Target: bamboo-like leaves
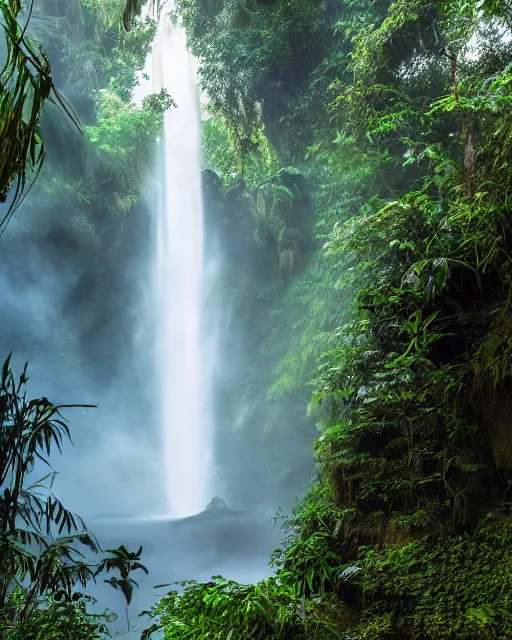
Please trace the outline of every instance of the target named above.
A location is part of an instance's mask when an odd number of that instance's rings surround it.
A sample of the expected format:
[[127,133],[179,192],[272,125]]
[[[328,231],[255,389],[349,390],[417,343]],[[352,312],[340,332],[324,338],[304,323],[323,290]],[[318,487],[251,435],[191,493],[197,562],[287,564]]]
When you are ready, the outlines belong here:
[[[49,457],[53,448],[62,451],[63,441],[71,439],[69,427],[59,411],[64,407],[77,405],[54,405],[46,398],[26,400],[25,386],[28,379],[26,365],[20,378],[16,380],[12,371],[9,356],[2,367],[0,390],[0,517],[0,611],[7,615],[14,628],[21,630],[51,605],[48,594],[54,594],[56,602],[73,603],[86,597],[75,592],[77,584],[84,588],[102,572],[117,571],[120,575],[104,580],[124,594],[128,607],[137,584],[129,574],[138,569],[148,573],[140,561],[142,546],[135,552],[131,552],[123,546],[109,551],[105,558],[91,562],[82,547],[95,554],[101,551],[98,542],[79,516],[67,510],[59,499],[52,494],[52,487],[56,472],[52,470],[35,480],[28,481],[37,461],[42,462],[49,466]],[[23,594],[22,602],[13,607],[9,599],[16,588]],[[56,624],[62,622],[55,609]],[[83,609],[82,613],[87,625],[88,615]],[[92,623],[92,629],[99,629],[99,623]],[[60,613],[65,617],[69,611],[64,608]]]
[[[26,365],[18,381],[14,376],[8,357],[3,366],[0,388],[0,485],[2,489],[0,496],[0,564],[2,568],[0,579],[0,606],[4,606],[13,587],[27,580],[31,584],[25,614],[34,606],[38,597],[48,589],[61,588],[70,589],[77,581],[84,585],[92,576],[93,571],[83,561],[83,554],[77,549],[77,543],[87,546],[94,552],[99,551],[99,546],[80,518],[66,509],[52,493],[52,485],[56,473],[52,470],[36,480],[28,481],[37,459],[49,466],[48,458],[54,446],[61,451],[64,440],[70,440],[69,428],[60,412],[61,407],[53,405],[47,398],[26,400],[25,386],[28,379]],[[67,536],[52,541],[54,534]]]

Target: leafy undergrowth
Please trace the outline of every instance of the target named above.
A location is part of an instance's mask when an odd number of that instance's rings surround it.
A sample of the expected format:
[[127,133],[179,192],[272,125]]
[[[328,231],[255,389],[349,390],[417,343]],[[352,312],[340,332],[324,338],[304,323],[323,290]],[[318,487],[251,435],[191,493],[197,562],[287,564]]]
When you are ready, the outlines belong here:
[[299,596],[291,585],[277,577],[268,578],[254,585],[243,585],[215,576],[210,583],[198,583],[194,582],[180,583],[185,588],[183,592],[172,591],[149,612],[155,623],[141,636],[148,639],[155,630],[165,628],[165,639],[224,640],[244,640],[248,638],[275,640],[287,638],[307,639],[337,638],[338,628],[332,619],[332,612],[316,601]]
[[[243,585],[216,576],[209,583],[182,582],[147,613],[154,622],[142,638],[148,638],[158,629],[165,629],[165,639],[202,640],[287,640],[317,640],[333,638],[385,640],[400,638],[409,640],[432,639],[472,640],[510,638],[512,633],[512,517],[492,513],[472,534],[432,536],[400,546],[366,547],[360,549],[358,558],[350,564],[336,563],[333,555],[326,551],[326,534],[314,534],[309,540],[291,545],[283,554],[277,574],[254,585]],[[324,581],[313,582],[321,575]]]

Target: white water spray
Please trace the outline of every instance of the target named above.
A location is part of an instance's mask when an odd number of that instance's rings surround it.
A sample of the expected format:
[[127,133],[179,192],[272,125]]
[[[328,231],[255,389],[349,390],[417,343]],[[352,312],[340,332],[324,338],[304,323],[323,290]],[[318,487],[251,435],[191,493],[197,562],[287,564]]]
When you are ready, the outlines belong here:
[[153,88],[156,93],[165,87],[178,105],[165,114],[165,150],[160,162],[159,173],[165,189],[157,208],[155,272],[155,304],[157,311],[156,336],[157,374],[161,404],[159,413],[162,426],[167,499],[172,517],[185,517],[202,511],[213,494],[211,486],[211,413],[206,373],[210,369],[203,343],[200,324],[203,271],[203,213],[201,189],[200,108],[193,61],[187,50],[184,30],[171,26],[162,18],[152,53]]

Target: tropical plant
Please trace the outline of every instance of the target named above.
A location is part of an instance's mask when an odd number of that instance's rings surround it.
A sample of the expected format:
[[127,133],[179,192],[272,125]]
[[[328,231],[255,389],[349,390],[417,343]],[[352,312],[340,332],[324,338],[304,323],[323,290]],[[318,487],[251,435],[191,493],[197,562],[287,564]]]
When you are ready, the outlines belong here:
[[179,583],[182,591],[170,591],[152,610],[142,613],[156,621],[142,634],[142,640],[148,640],[156,632],[163,629],[165,639],[202,640],[244,640],[248,638],[274,640],[285,640],[289,638],[300,640],[330,640],[338,637],[336,627],[328,615],[317,606],[320,599],[316,602],[294,592],[293,588],[280,578],[269,578],[254,585],[242,585],[215,575],[210,582],[202,583],[192,581]]
[[[51,490],[56,473],[50,466],[49,458],[53,448],[61,452],[64,441],[70,438],[70,430],[61,413],[62,409],[71,405],[55,406],[45,398],[30,400],[26,398],[27,366],[17,381],[11,368],[9,356],[3,366],[0,393],[0,559],[2,570],[0,577],[0,618],[5,638],[60,638],[64,628],[71,638],[97,637],[93,633],[106,630],[105,624],[111,617],[107,614],[98,617],[88,613],[87,605],[92,599],[81,591],[103,571],[119,570],[120,577],[107,580],[113,587],[121,589],[129,606],[134,582],[130,575],[131,571],[145,568],[139,561],[142,549],[132,554],[123,547],[109,551],[110,555],[96,563],[89,557],[101,551],[98,542],[80,518],[65,508]],[[49,473],[38,476],[45,467]]]

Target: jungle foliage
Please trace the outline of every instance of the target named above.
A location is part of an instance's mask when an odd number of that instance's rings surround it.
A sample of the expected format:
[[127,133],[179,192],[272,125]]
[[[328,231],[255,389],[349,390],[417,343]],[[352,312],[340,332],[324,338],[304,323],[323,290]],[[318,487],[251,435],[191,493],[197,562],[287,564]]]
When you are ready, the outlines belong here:
[[[18,264],[20,255],[32,249],[47,262],[47,271],[66,272],[69,276],[63,302],[62,320],[52,333],[57,358],[63,353],[83,370],[102,358],[106,365],[101,368],[106,378],[113,376],[118,362],[118,344],[124,341],[123,330],[130,331],[130,315],[125,313],[107,337],[104,329],[120,308],[130,308],[133,286],[126,282],[127,264],[121,257],[131,252],[134,262],[144,251],[135,255],[130,245],[132,236],[149,234],[149,217],[142,193],[153,167],[154,147],[162,132],[163,113],[175,104],[166,92],[146,97],[142,104],[135,104],[131,93],[138,83],[155,33],[156,23],[150,19],[139,21],[128,34],[121,25],[122,0],[39,0],[32,6],[30,2],[22,3],[21,13],[14,13],[20,3],[4,2],[2,6],[17,18],[18,37],[22,33],[31,50],[40,55],[39,42],[44,45],[45,58],[51,62],[52,101],[46,100],[44,112],[40,109],[32,121],[36,134],[45,144],[31,145],[36,163],[28,156],[26,180],[14,180],[2,215],[8,221],[16,204],[9,208],[17,188],[28,187],[32,177],[38,176],[30,190],[25,188],[23,206],[6,229],[9,239],[3,246],[4,265]],[[7,110],[13,105],[7,76],[2,76],[2,94]],[[80,122],[82,135],[58,102],[57,94]],[[29,272],[32,262],[26,259],[17,271]],[[32,103],[29,88],[22,119]],[[87,313],[87,307],[94,300],[98,301],[93,314]],[[15,143],[9,136],[2,136],[2,145]],[[14,69],[11,79],[22,78]],[[29,62],[29,70],[35,74],[35,67]],[[0,54],[4,63],[2,39]],[[87,345],[82,351],[81,338]]]
[[[132,91],[138,83],[137,75],[143,67],[155,32],[155,22],[149,18],[139,21],[128,34],[121,28],[122,1],[73,0],[69,3],[44,1],[22,7],[20,2],[2,4],[7,53],[2,79],[2,103],[6,115],[2,119],[2,145],[21,145],[1,156],[5,164],[12,157],[2,174],[4,200],[12,182],[14,195],[5,223],[19,202],[29,173],[40,177],[26,203],[24,217],[28,220],[30,210],[53,209],[43,225],[50,226],[70,217],[80,242],[98,247],[104,216],[122,217],[130,213],[141,201],[140,190],[146,169],[150,164],[156,138],[162,133],[162,113],[175,104],[165,90],[158,96],[149,97],[141,106],[133,104]],[[49,108],[43,120],[43,106],[47,99],[57,104],[64,115]],[[69,117],[85,135],[85,140],[73,134],[68,125]],[[13,118],[17,118],[18,134],[10,134],[7,128],[15,126]],[[46,155],[50,166],[47,172],[40,172]],[[54,206],[55,201],[62,201],[63,207]]]
[[134,553],[122,546],[104,555],[96,539],[79,517],[68,510],[51,491],[56,473],[48,462],[53,449],[61,452],[64,442],[70,439],[70,428],[60,412],[66,407],[54,405],[46,398],[28,400],[26,396],[27,366],[17,380],[12,371],[9,358],[3,365],[0,388],[0,559],[2,570],[0,577],[0,623],[4,640],[50,639],[57,640],[61,638],[83,640],[109,636],[108,623],[117,617],[113,612],[96,613],[90,610],[95,600],[86,593],[87,585],[105,572],[113,574],[105,582],[122,591],[126,601],[127,624],[129,629],[128,609],[136,583],[130,574],[137,569],[148,570],[139,562],[142,549]]
[[33,0],[28,7],[28,16],[22,21],[22,6],[20,0],[3,0],[0,6],[1,16],[1,24],[5,38],[2,50],[2,69],[0,73],[0,139],[2,143],[0,166],[0,203],[6,202],[8,193],[14,182],[14,192],[7,212],[0,221],[0,232],[2,231],[16,208],[20,203],[29,181],[39,173],[44,159],[44,145],[40,131],[40,119],[46,101],[53,101],[73,121],[77,128],[81,128],[78,120],[71,107],[57,89],[52,78],[50,65],[47,55],[41,46],[37,47],[26,32],[33,9]]
[[[283,464],[283,451],[307,465],[312,417],[320,430],[315,446],[317,478],[286,522],[283,544],[272,559],[275,576],[249,587],[216,576],[208,583],[182,582],[150,611],[151,625],[145,637],[162,628],[166,638],[278,639],[297,638],[504,639],[512,634],[510,593],[512,442],[510,432],[512,275],[510,249],[510,215],[512,112],[512,10],[508,0],[180,0],[175,5],[197,58],[211,118],[203,123],[211,221],[225,250],[223,299],[239,323],[224,348],[248,344],[227,379],[218,382],[218,401],[233,429],[223,442],[224,465],[245,442],[232,477],[243,472],[256,478],[248,503],[270,487],[284,487],[294,472]],[[73,96],[89,142],[67,149],[61,144],[66,171],[38,182],[38,198],[60,203],[51,216],[73,222],[85,252],[97,254],[139,204],[141,173],[172,97],[163,94],[140,107],[131,104],[131,93],[154,32],[154,22],[131,21],[145,2],[79,0],[47,4],[67,28],[41,38],[53,62],[53,77]],[[1,614],[12,637],[36,637],[40,629],[55,629],[54,637],[95,637],[104,622],[87,614],[87,596],[74,592],[101,568],[121,570],[110,583],[131,598],[130,569],[137,568],[139,555],[120,550],[93,571],[80,555],[80,544],[95,546],[94,538],[52,497],[49,486],[24,482],[35,461],[68,434],[58,409],[45,400],[27,402],[7,363],[3,383],[7,491],[0,502],[5,523],[1,547],[6,567]],[[17,177],[22,190],[27,158],[37,169],[42,155],[37,129],[41,103],[36,103],[37,114],[22,133],[29,146],[5,172],[6,188]],[[59,115],[45,121],[49,131],[58,131]],[[263,469],[253,451],[268,452]],[[124,6],[125,34],[117,24]],[[305,395],[310,395],[309,420],[305,413]],[[38,29],[48,29],[41,15]]]
[[[224,224],[235,225],[254,255],[259,241],[267,258],[276,255],[280,224],[299,231],[306,258],[286,280],[277,271],[263,279],[246,266],[244,286],[232,289],[232,299],[246,311],[249,327],[265,326],[252,343],[262,368],[245,377],[258,423],[268,438],[272,412],[280,455],[302,439],[306,424],[299,403],[309,379],[313,389],[309,409],[320,431],[315,447],[318,477],[288,521],[288,537],[274,559],[276,577],[249,588],[220,579],[171,593],[151,613],[168,637],[279,638],[349,637],[354,638],[504,638],[510,636],[510,486],[512,465],[509,400],[511,389],[510,305],[512,281],[510,239],[512,57],[511,8],[508,2],[353,1],[285,2],[179,0],[177,9],[188,31],[189,43],[199,60],[201,82],[210,99],[211,119],[204,124],[206,164],[220,175],[228,208],[222,208]],[[257,187],[288,168],[307,182],[315,217],[300,227],[278,205],[265,208]],[[265,211],[267,234],[258,229]],[[254,165],[266,179],[253,179]]]

